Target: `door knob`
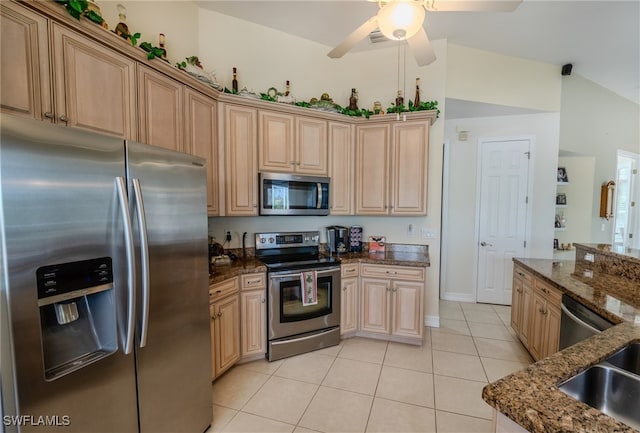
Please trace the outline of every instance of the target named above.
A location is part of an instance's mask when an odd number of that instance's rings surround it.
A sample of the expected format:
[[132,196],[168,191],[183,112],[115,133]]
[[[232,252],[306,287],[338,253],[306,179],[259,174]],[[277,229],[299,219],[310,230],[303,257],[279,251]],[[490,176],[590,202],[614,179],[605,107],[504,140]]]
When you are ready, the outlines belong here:
[[493,246],[493,244],[489,244],[489,243],[483,241],[480,245],[484,247],[485,246]]

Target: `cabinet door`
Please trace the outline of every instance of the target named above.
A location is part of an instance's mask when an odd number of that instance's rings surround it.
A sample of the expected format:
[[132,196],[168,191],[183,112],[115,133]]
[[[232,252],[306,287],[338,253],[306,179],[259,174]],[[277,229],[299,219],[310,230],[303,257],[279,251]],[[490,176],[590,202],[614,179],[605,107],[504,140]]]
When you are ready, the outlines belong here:
[[259,113],[259,170],[286,172],[294,172],[295,162],[293,139],[294,117],[290,115],[269,112],[261,110]]
[[429,127],[427,121],[395,123],[393,127],[391,182],[391,205],[390,212],[394,215],[426,215],[427,187],[428,141]]
[[533,310],[532,306],[533,298],[533,291],[531,281],[524,280],[522,288],[521,313],[520,340],[526,348],[529,348],[533,325],[532,321],[534,316],[532,315]]
[[233,295],[217,303],[216,304],[217,315],[216,324],[218,334],[218,348],[216,360],[216,375],[220,374],[237,362],[240,357],[240,334],[239,330],[240,320],[240,312],[238,295]]
[[225,137],[225,161],[226,169],[224,178],[225,186],[225,216],[258,216],[257,201],[257,162],[256,153],[257,149],[256,126],[257,113],[255,109],[244,108],[226,104],[224,111]]
[[352,126],[350,125],[337,122],[329,122],[328,126],[329,152],[329,177],[331,178],[330,211],[331,215],[349,215],[353,214],[354,165],[355,147],[352,137]]
[[266,343],[267,339],[266,332],[266,290],[253,290],[251,291],[241,292],[241,314],[242,318],[241,335],[241,354],[242,358],[266,353]]
[[57,121],[69,126],[130,139],[137,139],[135,65],[134,61],[113,52],[103,45],[94,42],[68,29],[53,23],[54,79]]
[[178,151],[183,151],[183,85],[178,82],[142,65],[138,65],[138,89],[140,141],[151,145]]
[[207,208],[209,217],[219,215],[218,175],[217,122],[216,101],[186,87],[185,92],[185,128],[186,150],[193,155],[206,159],[207,165]]
[[388,189],[389,173],[389,125],[369,125],[365,126],[357,126],[356,131],[356,214],[365,215],[385,215],[389,213]]
[[391,287],[392,296],[391,313],[393,323],[391,330],[392,335],[416,338],[422,338],[423,332],[423,300],[424,283],[404,281],[393,281]]
[[212,362],[211,369],[211,376],[213,380],[216,376],[216,368],[218,349],[219,339],[217,335],[217,329],[216,325],[217,315],[216,308],[215,304],[211,304],[209,308],[210,310],[210,327],[211,349],[211,358]]
[[520,337],[522,325],[522,319],[523,283],[522,278],[518,277],[515,268],[514,270],[512,282],[512,299],[511,312],[510,314],[511,318],[510,320],[511,326],[519,337]]
[[361,294],[360,329],[361,331],[385,334],[390,334],[391,328],[389,314],[390,280],[361,278]]
[[544,354],[543,358],[549,356],[558,351],[559,347],[560,326],[561,316],[561,309],[548,302],[545,316],[547,321],[546,326]]
[[2,1],[0,5],[0,40],[1,48],[0,77],[0,93],[2,112],[39,119],[53,118],[52,97],[50,83],[48,33],[48,21],[43,17],[12,2]]
[[532,300],[531,317],[532,322],[531,333],[529,341],[529,350],[531,354],[536,361],[542,358],[544,351],[544,344],[546,328],[545,317],[544,313],[546,306],[546,300],[536,291],[534,291]]
[[343,335],[357,331],[358,323],[358,278],[346,278],[341,280],[341,311],[340,334]]
[[323,176],[327,176],[328,172],[328,151],[327,128],[327,122],[323,120],[319,120],[303,117],[296,117],[296,135],[297,139],[295,160],[296,162],[295,171],[299,173]]

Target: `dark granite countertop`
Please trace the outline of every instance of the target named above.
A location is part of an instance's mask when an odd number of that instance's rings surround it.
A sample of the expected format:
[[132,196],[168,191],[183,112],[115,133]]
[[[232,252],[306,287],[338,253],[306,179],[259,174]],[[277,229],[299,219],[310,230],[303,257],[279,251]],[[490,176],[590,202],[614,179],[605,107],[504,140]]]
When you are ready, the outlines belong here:
[[229,265],[221,265],[215,266],[213,274],[209,274],[209,283],[210,285],[218,283],[230,278],[236,277],[238,275],[255,273],[266,272],[267,270],[266,266],[260,261],[252,257],[245,260],[239,259]]
[[602,254],[614,257],[621,258],[640,264],[640,249],[629,248],[608,244],[579,243],[574,246],[582,246],[586,248],[586,249],[590,249]]
[[428,250],[428,246],[424,245],[396,244],[387,244],[385,253],[369,253],[367,250],[360,253],[349,253],[338,255],[342,263],[367,263],[385,265],[407,266],[412,267],[430,267],[430,262]]
[[560,432],[632,432],[636,430],[568,396],[558,389],[558,384],[606,358],[630,342],[640,341],[640,304],[638,300],[639,285],[619,277],[596,274],[590,278],[588,269],[573,261],[560,261],[541,259],[514,259],[514,262],[522,264],[536,276],[552,284],[563,292],[618,324],[606,331],[552,355],[520,371],[487,385],[483,390],[483,399],[494,408],[529,431],[537,433]]

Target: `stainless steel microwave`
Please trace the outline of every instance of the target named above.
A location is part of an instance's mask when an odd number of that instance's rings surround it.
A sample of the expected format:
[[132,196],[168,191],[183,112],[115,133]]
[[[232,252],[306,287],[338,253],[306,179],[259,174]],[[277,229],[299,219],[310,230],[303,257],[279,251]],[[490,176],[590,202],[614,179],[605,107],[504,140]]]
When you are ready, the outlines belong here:
[[260,206],[259,211],[260,215],[329,215],[330,178],[300,175],[275,173],[259,173]]

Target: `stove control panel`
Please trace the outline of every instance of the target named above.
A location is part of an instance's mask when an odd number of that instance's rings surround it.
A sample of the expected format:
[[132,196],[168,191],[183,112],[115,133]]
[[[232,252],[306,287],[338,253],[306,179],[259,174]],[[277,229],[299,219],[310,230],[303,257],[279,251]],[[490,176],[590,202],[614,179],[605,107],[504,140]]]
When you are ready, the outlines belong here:
[[267,249],[304,247],[311,246],[315,247],[319,246],[320,235],[319,231],[310,231],[308,232],[286,232],[256,233],[255,236],[255,241],[256,249],[261,250]]

